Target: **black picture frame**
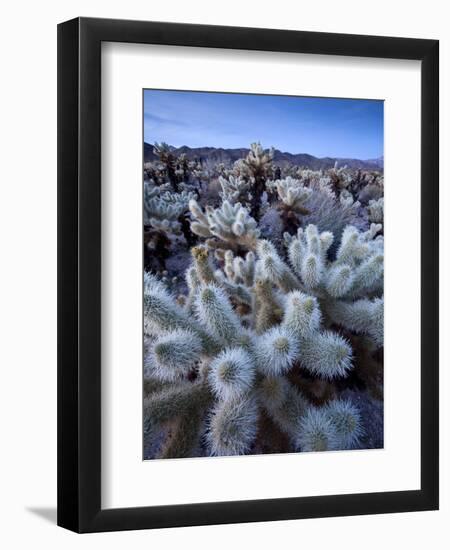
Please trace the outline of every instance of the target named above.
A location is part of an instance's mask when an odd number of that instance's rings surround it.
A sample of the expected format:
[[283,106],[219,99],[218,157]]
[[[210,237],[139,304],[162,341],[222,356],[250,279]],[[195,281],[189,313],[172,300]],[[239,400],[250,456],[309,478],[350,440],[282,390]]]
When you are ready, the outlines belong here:
[[[438,443],[438,224],[439,103],[438,90],[439,45],[437,40],[383,37],[151,22],[79,18],[58,25],[58,525],[77,532],[89,532],[262,521],[430,510],[438,509],[439,452]],[[101,45],[103,41],[367,57],[421,60],[421,490],[161,506],[101,510],[101,147]]]

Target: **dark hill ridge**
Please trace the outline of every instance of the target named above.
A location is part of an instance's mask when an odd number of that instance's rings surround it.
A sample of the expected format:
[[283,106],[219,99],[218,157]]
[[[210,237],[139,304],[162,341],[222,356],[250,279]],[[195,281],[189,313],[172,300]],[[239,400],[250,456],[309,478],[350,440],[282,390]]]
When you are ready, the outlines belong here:
[[[294,154],[280,151],[275,148],[274,157],[274,161],[281,165],[289,163],[295,165],[315,170],[332,168],[337,160],[339,166],[346,166],[353,169],[376,170],[383,170],[384,162],[384,158],[380,157],[376,159],[365,160],[345,158],[336,158],[328,157],[320,158],[304,153]],[[237,160],[246,156],[250,149],[245,148],[228,149],[209,147],[191,148],[187,146],[172,149],[177,156],[183,153],[190,159],[199,159],[216,163],[221,162],[229,166]],[[144,162],[155,161],[157,157],[153,152],[153,145],[144,142]]]

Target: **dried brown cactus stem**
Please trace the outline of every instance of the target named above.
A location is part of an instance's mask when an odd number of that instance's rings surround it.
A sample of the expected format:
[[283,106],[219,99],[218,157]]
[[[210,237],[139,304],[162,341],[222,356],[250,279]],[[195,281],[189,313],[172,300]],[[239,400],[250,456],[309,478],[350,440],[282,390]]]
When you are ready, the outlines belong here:
[[347,335],[351,343],[355,357],[355,367],[353,375],[359,378],[367,388],[372,397],[378,400],[383,400],[383,348],[377,348],[369,338],[365,336],[352,334],[351,333]]
[[204,415],[204,408],[198,408],[196,409],[187,411],[184,415],[172,420],[170,424],[169,434],[159,453],[159,458],[183,458],[195,455],[195,451],[199,446],[202,427],[202,419]]
[[165,143],[155,144],[154,148],[154,152],[158,155],[160,160],[164,165],[168,178],[175,192],[179,192],[178,179],[176,173],[176,158]]
[[194,265],[196,270],[197,275],[201,283],[208,284],[216,282],[213,270],[209,261],[209,252],[207,247],[202,245],[192,248],[191,253],[194,261]]
[[183,213],[178,219],[180,223],[181,227],[181,231],[189,247],[194,246],[198,241],[198,236],[191,232],[190,227],[190,221],[188,217]]
[[186,382],[173,387],[165,388],[161,391],[151,394],[144,399],[144,429],[146,433],[155,433],[161,426],[170,427],[171,437],[161,452],[173,455],[180,453],[188,453],[195,444],[201,428],[201,420],[205,415],[205,411],[212,401],[212,395],[208,386],[203,382]]
[[283,203],[278,203],[277,208],[280,214],[280,216],[283,226],[283,232],[287,232],[291,234],[296,232],[301,224],[301,219],[299,216],[311,214],[309,210],[303,207],[299,206],[294,209],[289,208],[288,206]]
[[250,214],[254,219],[258,221],[260,220],[261,200],[266,187],[266,178],[259,174],[254,175],[254,183],[251,190],[252,197],[250,203]]
[[330,381],[310,376],[305,370],[299,368],[295,368],[288,374],[288,378],[292,385],[302,392],[302,393],[309,402],[317,406],[320,406],[337,397],[335,383]]
[[245,257],[246,253],[250,250],[255,250],[257,241],[253,241],[249,240],[245,246],[240,244],[235,241],[222,241],[216,238],[210,238],[205,241],[206,246],[213,251],[217,251],[219,256],[223,255],[227,250],[231,250],[235,256]]
[[152,258],[156,258],[162,270],[166,270],[166,261],[170,255],[170,251],[169,250],[171,242],[165,233],[157,230],[153,230],[150,226],[144,228],[144,261],[145,265],[148,265]]
[[261,408],[258,420],[258,426],[256,438],[252,450],[254,454],[273,454],[291,452],[293,451],[293,446],[287,434],[279,428],[279,426],[274,422],[265,409]]
[[261,334],[267,330],[280,323],[283,316],[283,310],[275,299],[271,282],[264,279],[260,279],[255,282],[254,324],[256,333]]

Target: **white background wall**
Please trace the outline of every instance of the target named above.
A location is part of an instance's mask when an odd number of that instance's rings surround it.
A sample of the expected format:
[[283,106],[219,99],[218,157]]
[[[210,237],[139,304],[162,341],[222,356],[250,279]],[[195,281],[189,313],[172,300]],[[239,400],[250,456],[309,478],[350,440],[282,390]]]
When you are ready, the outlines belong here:
[[[448,1],[405,1],[317,0],[312,2],[236,0],[217,2],[202,0],[173,0],[169,3],[132,0],[67,0],[60,2],[42,1],[5,3],[1,11],[0,120],[1,143],[0,186],[1,283],[0,288],[0,508],[0,541],[4,548],[25,548],[29,545],[53,548],[96,548],[100,545],[112,548],[225,548],[272,547],[381,549],[400,545],[404,548],[447,548],[449,543],[450,501],[449,468],[450,448],[449,343],[450,218],[448,214],[450,194],[446,169],[441,171],[441,443],[441,510],[437,512],[325,519],[78,536],[55,527],[56,485],[56,24],[79,15],[89,16],[280,28],[319,31],[433,38],[441,40],[441,163],[445,167],[450,148],[450,45]],[[407,220],[407,200],[405,196],[405,212],[398,213]],[[405,278],[409,266],[405,260]]]

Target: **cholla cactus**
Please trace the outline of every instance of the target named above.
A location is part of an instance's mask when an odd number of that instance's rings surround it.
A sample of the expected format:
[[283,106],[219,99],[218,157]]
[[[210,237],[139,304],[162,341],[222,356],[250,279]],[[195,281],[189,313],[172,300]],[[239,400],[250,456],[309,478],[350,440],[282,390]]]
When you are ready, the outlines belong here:
[[144,280],[144,333],[148,336],[159,337],[167,335],[178,329],[192,332],[200,338],[202,347],[201,354],[208,353],[217,351],[220,347],[219,342],[202,327],[195,323],[187,310],[180,306],[173,297],[159,281],[154,277],[148,275]]
[[184,191],[180,193],[173,193],[166,190],[167,186],[155,186],[152,181],[144,181],[144,235],[145,253],[149,250],[153,251],[155,256],[159,261],[162,269],[165,269],[165,261],[169,254],[168,250],[171,243],[169,236],[183,234],[187,243],[191,246],[195,241],[194,236],[190,231],[189,224],[186,218],[189,202],[193,198],[194,194]]
[[176,158],[168,144],[163,142],[159,143],[155,143],[153,149],[155,154],[159,157],[160,161],[164,166],[169,180],[171,184],[174,191],[177,192],[179,191],[179,179],[176,173]]
[[364,334],[369,336],[376,347],[383,347],[384,319],[384,299],[381,297],[370,299],[363,298],[352,302],[338,300],[327,305],[327,312],[337,325],[338,324],[345,328],[358,334]]
[[197,294],[196,309],[200,323],[212,334],[215,339],[221,342],[223,346],[232,345],[236,343],[240,335],[241,327],[239,320],[232,307],[225,293],[221,288],[214,285],[208,285],[201,288]]
[[246,204],[251,198],[251,182],[241,177],[230,174],[227,178],[219,176],[219,181],[222,191],[220,195],[223,201],[227,201],[232,204],[239,202]]
[[284,179],[268,182],[266,187],[270,190],[276,190],[279,201],[277,207],[280,212],[285,231],[298,229],[299,224],[299,216],[311,213],[305,204],[311,196],[312,192],[310,188],[304,186],[300,181],[289,176]]
[[285,376],[278,376],[274,377],[267,377],[262,380],[258,392],[258,396],[265,410],[272,420],[279,428],[284,433],[291,439],[292,448],[295,449],[297,435],[301,421],[309,405],[305,397],[288,380]]
[[256,262],[254,253],[250,251],[246,254],[244,258],[240,256],[235,256],[231,250],[227,250],[223,255],[223,259],[224,263],[223,270],[219,269],[214,272],[214,278],[227,292],[230,297],[238,304],[243,304],[247,306],[251,306],[253,300],[251,290],[254,284],[255,272],[255,266]]
[[242,398],[244,399],[228,400],[221,402],[214,408],[209,421],[208,431],[206,432],[206,436],[208,447],[212,455],[220,456],[241,455],[249,452],[256,437],[257,430],[258,410],[258,406],[256,400],[251,398]]
[[379,178],[376,183],[370,183],[366,185],[362,185],[359,189],[357,196],[359,201],[363,204],[367,205],[371,200],[377,200],[384,196],[383,183],[383,178]]
[[304,452],[314,452],[336,450],[339,448],[339,440],[336,429],[331,420],[322,409],[309,407],[299,423],[299,428],[296,440],[296,445],[298,449]]
[[361,205],[359,201],[355,200],[353,195],[347,190],[345,189],[340,192],[339,199],[341,205],[345,208],[352,208],[357,209]]
[[361,425],[361,417],[358,409],[348,400],[343,400],[339,399],[331,402],[324,408],[325,415],[331,422],[335,429],[337,437],[339,441],[339,447],[345,449],[351,449],[359,446],[360,440],[363,435],[364,431]]
[[338,167],[338,162],[336,161],[333,168],[329,170],[327,174],[330,179],[333,186],[336,191],[349,187],[351,183],[351,177],[348,171],[346,166]]
[[[248,157],[224,166],[203,160],[191,161],[164,144],[154,146],[160,160],[145,165],[144,214],[146,234],[159,235],[166,251],[173,241],[183,250],[175,272],[178,278],[172,293],[162,281],[147,273],[144,280],[144,422],[146,439],[153,442],[151,457],[220,456],[279,451],[265,431],[266,425],[283,440],[283,450],[307,452],[358,448],[363,437],[365,421],[347,389],[370,379],[361,375],[361,345],[374,360],[382,355],[383,337],[383,239],[379,222],[375,212],[384,206],[382,201],[360,202],[361,186],[370,185],[382,190],[382,180],[368,173],[336,167],[329,171],[307,170],[297,166],[273,165],[273,151],[264,151],[260,144],[252,144]],[[263,209],[289,231],[285,236],[270,234],[260,217]],[[195,245],[185,235],[199,237],[204,243]],[[195,181],[203,194],[189,193]],[[164,254],[153,248],[159,258]],[[171,282],[173,271],[166,278]]]
[[227,400],[238,398],[249,392],[253,385],[255,377],[255,367],[251,357],[243,348],[236,348],[234,349],[227,349],[222,352],[211,362],[209,378],[211,386],[214,392],[220,399]]
[[281,300],[274,291],[273,286],[270,280],[262,278],[256,278],[253,290],[254,294],[254,325],[255,331],[259,334],[264,332],[281,321],[283,314],[283,308],[281,302]]
[[276,376],[285,373],[291,369],[295,361],[300,358],[300,343],[293,333],[285,327],[280,327],[276,326],[261,335],[257,343],[257,362],[262,373],[268,376]]
[[167,175],[164,164],[157,161],[144,163],[144,181],[151,181],[155,185],[159,187],[165,187],[167,191],[173,189],[170,183],[171,182],[167,182]]
[[283,325],[300,338],[308,338],[316,334],[320,327],[322,322],[322,316],[316,298],[305,294],[299,291],[292,291],[286,296],[285,303],[285,308],[283,320]]
[[358,333],[369,335],[377,346],[382,345],[383,323],[383,237],[374,238],[380,229],[379,225],[372,224],[370,230],[364,233],[359,232],[355,227],[349,226],[344,230],[335,261],[328,261],[327,252],[333,241],[333,235],[327,232],[319,233],[315,226],[308,226],[305,231],[299,229],[296,237],[286,236],[289,258],[292,268],[308,292],[314,294],[320,301],[323,310],[333,322]]
[[239,256],[234,256],[232,251],[228,250],[224,255],[225,264],[224,267],[224,271],[228,279],[229,280],[236,284],[243,284],[248,287],[252,287],[254,282],[256,259],[253,251],[249,251],[244,258]]
[[268,150],[264,150],[260,143],[252,143],[247,157],[242,161],[241,166],[242,170],[252,182],[252,193],[250,215],[258,221],[260,216],[261,200],[263,194],[265,190],[266,181],[272,174],[273,149]]
[[313,374],[323,378],[331,379],[345,377],[352,368],[352,350],[350,345],[347,341],[337,334],[331,331],[316,332],[302,340],[302,353],[300,359],[302,365]]
[[200,163],[195,160],[189,160],[184,152],[178,156],[175,149],[163,142],[161,143],[155,143],[153,149],[154,153],[159,157],[159,161],[144,164],[144,174],[151,179],[154,179],[158,185],[168,182],[173,191],[177,193],[184,190],[191,191],[197,188],[202,170]]
[[250,150],[248,154],[244,159],[243,162],[253,177],[267,177],[271,171],[274,152],[273,148],[265,151],[259,142],[255,142],[250,145]]
[[[378,346],[381,342],[382,312],[379,281],[382,271],[373,276],[382,248],[382,238],[376,238],[377,226],[364,234],[351,227],[346,229],[335,260],[328,260],[327,252],[333,241],[333,234],[319,233],[316,227],[311,226],[288,238],[290,268],[270,241],[258,241],[255,254],[250,251],[244,259],[227,251],[222,268],[216,268],[206,246],[193,250],[193,262],[186,274],[189,291],[187,298],[179,305],[156,277],[147,276],[145,282],[144,311],[148,348],[146,370],[147,385],[163,384],[162,388],[147,396],[145,412],[156,416],[145,423],[149,430],[162,423],[176,422],[169,444],[163,445],[160,456],[174,456],[175,450],[187,452],[191,449],[214,455],[240,454],[251,452],[261,435],[257,428],[261,414],[266,414],[290,442],[292,450],[315,451],[354,448],[362,435],[361,418],[355,406],[344,400],[332,400],[322,407],[314,406],[302,389],[293,383],[304,371],[310,377],[331,384],[338,379],[345,379],[354,366],[353,350],[348,340],[332,328],[338,323],[354,333],[369,335]],[[247,301],[238,300],[237,286],[246,291]],[[180,425],[190,434],[189,441],[182,435]],[[166,410],[172,402],[174,409],[173,416]]]
[[191,199],[189,203],[189,208],[193,219],[190,226],[193,233],[206,239],[206,245],[212,249],[232,250],[234,252],[240,252],[255,249],[259,233],[256,221],[249,214],[248,210],[239,203],[232,205],[229,201],[224,201],[221,207],[216,209],[208,206],[204,212],[196,200]]
[[176,164],[176,168],[175,173],[181,182],[188,182],[191,178],[191,174],[197,167],[197,163],[194,161],[189,161],[186,154],[182,153],[178,158]]
[[258,259],[257,268],[257,275],[261,274],[261,278],[267,279],[273,284],[277,286],[281,291],[286,292],[301,288],[301,283],[288,266],[281,258],[274,245],[269,240],[259,240],[257,248]]
[[199,359],[202,349],[202,344],[200,338],[194,332],[187,330],[176,330],[166,335],[160,337],[157,343],[153,348],[153,354],[148,357],[146,361],[147,365],[153,362],[155,373],[157,370],[157,378],[171,382],[183,379],[187,377]]
[[305,208],[304,204],[312,193],[312,190],[304,186],[301,181],[288,176],[287,178],[266,183],[269,190],[276,190],[279,199],[285,207],[300,214],[306,214],[309,212],[307,208]]
[[346,189],[338,192],[334,191],[329,179],[319,173],[315,172],[315,176],[310,180],[308,185],[312,192],[307,202],[308,214],[302,216],[302,226],[305,227],[310,224],[318,226],[319,231],[329,231],[334,234],[335,238],[331,251],[335,251],[339,244],[339,238],[342,232],[347,225],[353,225],[359,229],[367,229],[367,222],[361,214],[359,201],[355,201],[352,194]]
[[179,234],[183,226],[180,222],[180,217],[189,210],[189,201],[194,197],[193,193],[189,193],[184,191],[180,193],[173,193],[169,191],[161,192],[161,188],[153,186],[150,182],[144,182],[144,225],[150,226],[156,230],[174,234]]
[[383,223],[384,219],[384,198],[382,197],[377,200],[369,200],[368,211],[369,220],[373,223]]

